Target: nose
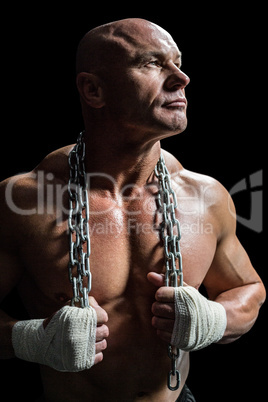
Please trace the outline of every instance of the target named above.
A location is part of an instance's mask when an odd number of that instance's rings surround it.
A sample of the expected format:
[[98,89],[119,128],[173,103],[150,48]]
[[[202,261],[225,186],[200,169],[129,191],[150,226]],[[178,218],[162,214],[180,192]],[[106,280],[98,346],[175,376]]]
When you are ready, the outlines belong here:
[[180,68],[173,64],[169,71],[169,75],[166,80],[165,85],[166,89],[169,90],[183,89],[189,84],[190,80],[190,79]]

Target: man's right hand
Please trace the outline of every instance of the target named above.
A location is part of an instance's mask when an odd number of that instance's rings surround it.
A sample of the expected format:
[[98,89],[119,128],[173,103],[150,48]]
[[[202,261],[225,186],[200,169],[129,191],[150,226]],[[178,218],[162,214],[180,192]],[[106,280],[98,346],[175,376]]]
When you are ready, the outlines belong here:
[[88,369],[99,362],[103,360],[103,351],[107,346],[106,338],[109,334],[108,328],[105,324],[108,320],[108,314],[101,308],[93,297],[89,297],[89,307],[83,309],[76,307],[65,306],[46,320],[37,320],[19,321],[14,325],[12,333],[12,341],[16,357],[41,364],[47,365],[59,371],[76,372]]

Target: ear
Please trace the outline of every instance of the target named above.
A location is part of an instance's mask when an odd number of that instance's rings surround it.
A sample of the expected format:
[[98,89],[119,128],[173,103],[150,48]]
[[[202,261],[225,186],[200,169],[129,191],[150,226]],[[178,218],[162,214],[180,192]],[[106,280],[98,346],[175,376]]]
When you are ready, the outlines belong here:
[[103,86],[100,79],[97,75],[90,73],[82,72],[77,75],[77,87],[80,95],[86,104],[94,108],[101,108],[105,105],[104,96]]

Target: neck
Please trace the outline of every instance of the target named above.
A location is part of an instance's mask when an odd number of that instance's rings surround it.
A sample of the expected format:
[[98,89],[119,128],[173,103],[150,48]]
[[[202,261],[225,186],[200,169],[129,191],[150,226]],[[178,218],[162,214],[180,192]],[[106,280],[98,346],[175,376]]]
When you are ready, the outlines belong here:
[[92,135],[86,131],[84,135],[84,140],[86,148],[86,159],[85,164],[87,173],[93,175],[90,184],[91,188],[110,191],[115,193],[127,187],[130,189],[136,187],[144,186],[152,178],[155,166],[160,156],[161,150],[160,141],[155,141],[149,144],[128,144],[113,139],[117,138],[111,134],[104,139],[102,136]]

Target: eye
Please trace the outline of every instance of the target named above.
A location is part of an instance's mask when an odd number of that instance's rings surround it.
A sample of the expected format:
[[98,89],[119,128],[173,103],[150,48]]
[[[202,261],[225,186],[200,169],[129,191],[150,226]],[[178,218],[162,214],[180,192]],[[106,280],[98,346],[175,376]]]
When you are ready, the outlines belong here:
[[147,65],[151,66],[150,65],[158,67],[161,67],[161,65],[159,61],[157,60],[152,60],[150,61],[145,65],[149,66]]

